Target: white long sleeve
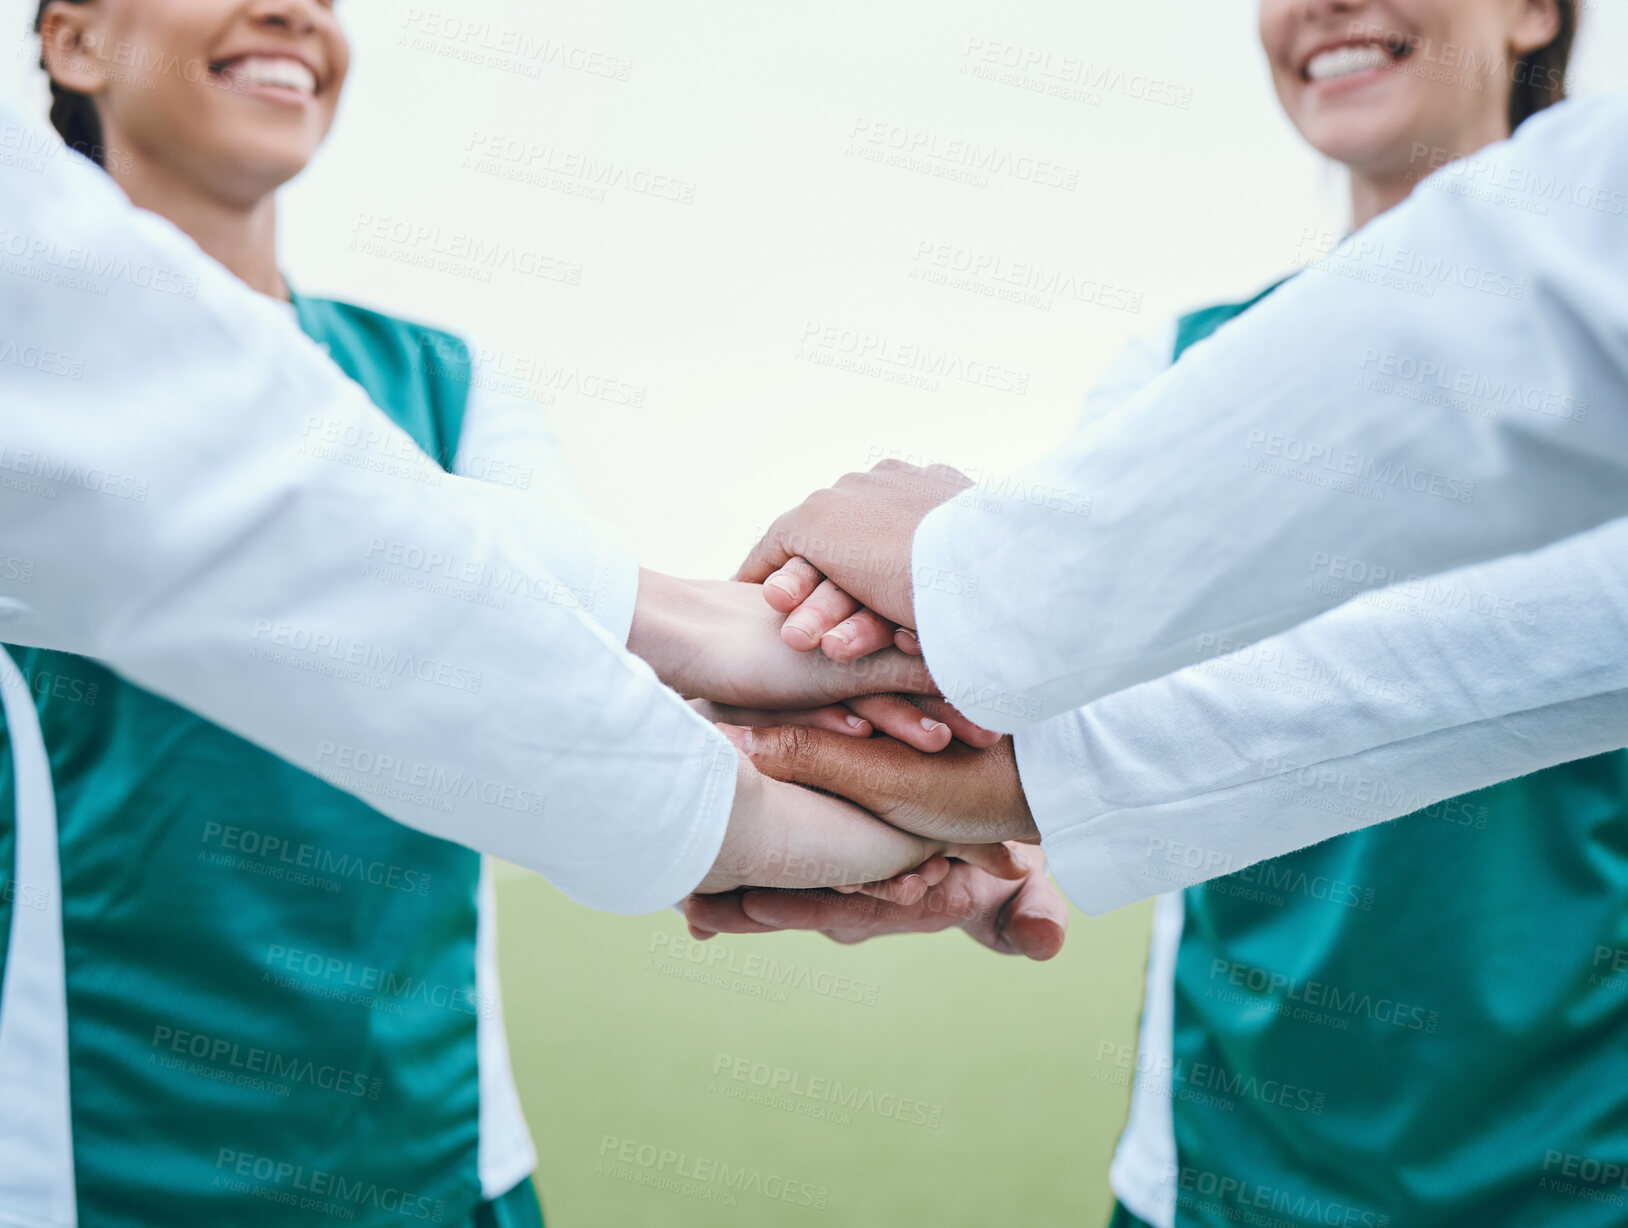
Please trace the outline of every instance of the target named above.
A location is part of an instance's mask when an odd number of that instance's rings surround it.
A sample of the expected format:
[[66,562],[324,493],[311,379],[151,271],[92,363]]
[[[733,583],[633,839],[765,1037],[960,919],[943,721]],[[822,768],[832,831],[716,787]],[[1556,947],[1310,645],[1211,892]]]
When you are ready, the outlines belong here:
[[1093,914],[1224,874],[1349,831],[1433,806],[1444,821],[1484,827],[1489,816],[1469,813],[1457,795],[1563,762],[1628,746],[1628,520],[1621,520],[1533,552],[1377,589],[1363,589],[1351,560],[1333,559],[1302,577],[1307,585],[1364,594],[1287,632],[1113,695],[1016,736],[1020,774],[1054,873],[1077,906]]
[[[734,750],[579,607],[570,587],[539,564],[529,545],[560,530],[518,491],[441,474],[271,303],[250,292],[161,219],[134,210],[101,172],[58,153],[38,169],[0,169],[0,639],[87,654],[366,800],[394,819],[532,867],[588,906],[631,913],[665,906],[695,885],[716,855],[733,798]],[[377,654],[409,654],[439,667],[385,693],[335,673],[290,668],[286,655],[263,651],[274,630],[305,637],[339,637]],[[0,126],[32,127],[9,100],[0,99]],[[633,585],[631,556],[622,562],[621,593]]]
[[497,391],[478,360],[472,364],[472,383],[452,472],[513,491],[515,515],[527,517],[512,527],[526,535],[534,554],[585,610],[621,644],[628,639],[637,595],[637,557],[631,538],[621,530],[586,513],[576,478],[548,424],[543,406]]
[[1628,94],[1566,103],[1527,122],[1514,139],[1431,176],[1410,197],[1186,356],[1154,384],[1015,479],[1016,497],[980,490],[932,513],[916,533],[917,623],[927,661],[948,697],[984,725],[1012,733],[1192,662],[1205,642],[1251,643],[1338,604],[1342,596],[1304,583],[1317,559],[1343,557],[1398,575],[1430,574],[1549,544],[1628,513]]
[[[1094,914],[1254,864],[1339,834],[1422,809],[1450,823],[1483,827],[1493,819],[1456,795],[1578,757],[1628,745],[1628,684],[1628,655],[1619,651],[1628,630],[1628,520],[1588,532],[1533,555],[1517,555],[1437,577],[1376,575],[1359,560],[1331,556],[1314,560],[1302,577],[1305,587],[1349,602],[1284,634],[1245,647],[1219,637],[1200,646],[1201,663],[1111,696],[1016,735],[1018,766],[1055,875],[1079,908]],[[1090,394],[1084,426],[1136,394],[1171,365],[1173,328],[1129,348]]]

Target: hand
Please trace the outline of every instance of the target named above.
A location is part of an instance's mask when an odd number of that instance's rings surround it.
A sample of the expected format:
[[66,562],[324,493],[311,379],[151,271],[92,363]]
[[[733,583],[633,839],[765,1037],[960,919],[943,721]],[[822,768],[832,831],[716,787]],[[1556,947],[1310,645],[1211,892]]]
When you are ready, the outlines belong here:
[[946,876],[910,903],[826,891],[796,892],[754,889],[717,896],[691,896],[683,905],[692,936],[703,941],[717,933],[758,933],[789,929],[816,929],[838,942],[855,943],[885,934],[936,932],[956,925],[993,951],[1041,960],[1053,958],[1062,948],[1069,920],[1066,905],[1045,874],[1041,850],[1019,847],[1012,851],[1030,867],[1024,879],[1014,881],[997,878],[971,865],[951,865]]
[[742,726],[802,725],[849,737],[868,738],[877,733],[895,738],[918,750],[930,753],[944,750],[954,737],[969,746],[984,747],[999,742],[1001,735],[972,724],[945,700],[927,696],[913,697],[891,694],[859,697],[840,704],[806,709],[766,709],[738,707],[693,699],[690,706],[715,723]]
[[722,581],[687,581],[643,570],[627,648],[650,663],[662,681],[687,697],[700,697],[740,707],[777,709],[822,706],[853,697],[884,693],[936,694],[937,690],[922,660],[892,649],[846,663],[790,650],[780,639],[780,616],[766,604],[757,585]]
[[915,627],[911,577],[911,549],[916,528],[928,512],[972,484],[966,476],[946,466],[922,468],[888,460],[864,474],[847,474],[832,487],[810,495],[800,506],[778,518],[739,569],[736,579],[762,584],[794,558],[803,559],[852,604],[851,615],[864,605],[878,618],[908,628]]
[[713,866],[695,891],[712,894],[747,886],[807,888],[868,884],[867,890],[898,900],[913,900],[943,874],[936,863],[913,875],[906,873],[937,858],[954,857],[975,863],[996,877],[1018,879],[1027,872],[1007,847],[996,842],[978,846],[923,837],[894,828],[849,802],[765,777],[743,758],[739,763],[735,798],[724,840]]
[[817,788],[850,800],[898,828],[934,839],[975,843],[1014,840],[1038,844],[1039,834],[1022,789],[1009,737],[984,750],[954,744],[936,755],[926,756],[892,739],[856,739],[813,728],[724,729],[743,755],[767,776]]
[[864,606],[829,580],[806,559],[797,555],[763,581],[762,592],[771,607],[788,616],[781,629],[781,638],[789,647],[806,652],[817,647],[833,660],[845,663],[892,645],[911,655],[922,655],[916,632],[897,625]]

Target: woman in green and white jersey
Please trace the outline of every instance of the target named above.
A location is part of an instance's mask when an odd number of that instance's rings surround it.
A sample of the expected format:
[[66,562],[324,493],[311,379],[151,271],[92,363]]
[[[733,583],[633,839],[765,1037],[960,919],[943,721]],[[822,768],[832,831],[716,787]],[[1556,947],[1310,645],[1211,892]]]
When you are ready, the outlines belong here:
[[[1111,1170],[1117,1225],[1328,1224],[1352,1228],[1622,1224],[1628,1216],[1628,750],[1614,751],[1450,799],[1421,798],[1418,811],[1158,898],[1138,1051],[1098,1055],[1133,1078],[1133,1106]],[[1282,105],[1305,139],[1349,170],[1353,230],[1396,203],[1433,171],[1505,137],[1530,114],[1560,99],[1577,16],[1572,0],[1404,0],[1343,4],[1262,0],[1260,32]],[[1323,559],[1307,578],[1389,606],[1396,617],[1436,620],[1532,620],[1536,606],[1515,593],[1459,592],[1450,584],[1404,583],[1359,560]],[[1093,394],[1088,416],[1119,403],[1276,286],[1246,300],[1193,312],[1133,347]],[[1505,394],[1455,373],[1422,379],[1405,356],[1377,355],[1363,378],[1389,381],[1429,413],[1587,413]],[[1315,680],[1289,661],[1245,652],[1216,665],[1216,685],[1344,687],[1352,680]],[[1322,780],[1314,770],[1279,778],[1301,803],[1362,812],[1386,786],[1385,778]]]
[[[493,886],[480,854],[395,823],[355,798],[82,656],[15,648],[3,664],[9,737],[0,738],[0,917],[5,1043],[0,1046],[0,1193],[8,1174],[51,1185],[54,1224],[122,1228],[322,1222],[540,1226],[541,1212],[529,1178],[536,1158],[512,1081],[496,974]],[[304,0],[103,0],[56,2],[40,6],[57,131],[111,173],[136,204],[168,217],[251,287],[285,303],[302,330],[444,469],[504,483],[543,502],[573,497],[538,407],[495,396],[460,338],[357,306],[294,294],[278,272],[273,191],[305,166],[327,133],[346,77],[350,50],[330,4]],[[324,628],[265,622],[246,648],[292,669],[330,672],[370,688],[481,688],[481,676],[445,662],[407,657]],[[371,441],[332,437],[315,421],[303,446],[336,462],[389,467],[393,458]],[[98,82],[92,60],[75,55],[87,39],[127,47],[130,73]]]
[[[1331,500],[1374,499],[1437,501],[1465,519],[1497,515],[1455,474],[1404,464],[1412,448],[1360,454],[1332,421],[1326,434],[1200,437],[1184,471],[1224,462],[1265,476],[1239,533],[1284,539],[1254,557],[1300,571],[1315,618],[1264,640],[1212,572],[1169,575],[1202,540],[1172,520],[1173,550],[1152,568],[1128,565],[1124,489],[1103,524],[1059,534],[1039,514],[990,534],[968,504],[933,511],[916,533],[1002,596],[974,617],[913,607],[936,670],[1004,619],[1064,633],[973,678],[1009,680],[1052,702],[1112,675],[1114,619],[1057,618],[1056,609],[1109,583],[1177,596],[1156,660],[1201,660],[1032,725],[1013,721],[1015,771],[989,756],[941,768],[895,754],[887,788],[933,821],[987,822],[1005,834],[1032,822],[1076,903],[1096,913],[1165,889],[1157,904],[1139,1046],[1080,1035],[1104,1084],[1133,1086],[1131,1113],[1111,1169],[1116,1228],[1246,1224],[1427,1228],[1628,1223],[1628,767],[1612,665],[1621,661],[1624,625],[1607,600],[1578,609],[1577,591],[1621,592],[1622,520],[1543,549],[1417,578],[1388,569],[1380,533],[1372,555],[1302,544],[1263,505],[1294,506],[1290,482],[1309,480]],[[1562,137],[1557,117],[1535,119],[1521,141],[1487,148],[1561,97],[1577,11],[1568,0],[1261,0],[1260,33],[1283,107],[1310,144],[1349,169],[1354,237],[1339,259],[1306,274],[1325,288],[1337,273],[1368,306],[1394,296],[1399,316],[1475,336],[1484,355],[1589,326],[1565,310],[1541,261],[1520,282],[1499,274],[1510,223],[1550,212],[1562,227],[1621,222],[1625,182],[1535,173],[1532,143]],[[1516,379],[1492,356],[1466,366],[1440,362],[1441,338],[1392,333],[1348,367],[1353,338],[1292,355],[1307,366],[1308,420],[1395,396],[1418,439],[1446,436],[1460,416],[1577,429],[1618,407],[1590,402],[1588,362],[1570,358],[1538,381]],[[1239,376],[1238,350],[1204,340],[1256,306],[1281,322],[1293,285],[1187,315],[1131,349],[1095,390],[1075,451],[1098,445],[1134,470],[1146,458],[1115,446],[1136,431],[1179,447],[1155,414],[1208,404],[1200,378]],[[849,942],[891,931],[935,928],[933,907],[858,913],[837,899],[750,892],[744,904],[692,902],[691,924],[728,933],[815,927]],[[1387,246],[1369,223],[1422,185],[1414,210],[1463,195],[1455,220],[1482,239],[1473,265],[1426,248]],[[818,752],[766,738],[753,760],[778,776],[828,788],[865,774],[828,738]],[[1222,613],[1175,630],[1205,596],[1238,620],[1230,642]],[[1491,443],[1464,467],[1486,475],[1510,460]],[[1579,654],[1578,670],[1549,670],[1548,644]],[[1019,475],[1075,482],[1072,461]],[[1531,287],[1530,320],[1476,302],[1517,303]],[[1178,519],[1204,513],[1172,491]],[[1066,635],[1089,649],[1059,656]]]

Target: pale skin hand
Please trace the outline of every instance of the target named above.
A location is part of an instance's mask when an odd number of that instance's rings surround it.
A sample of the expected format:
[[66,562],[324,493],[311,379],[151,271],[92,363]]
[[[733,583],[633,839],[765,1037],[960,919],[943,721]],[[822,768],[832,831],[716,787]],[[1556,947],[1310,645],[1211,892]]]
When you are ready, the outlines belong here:
[[888,934],[935,932],[952,927],[962,928],[977,941],[997,952],[1046,961],[1056,955],[1063,945],[1069,918],[1066,905],[1044,872],[1044,857],[1039,850],[1018,846],[1013,853],[1028,865],[1028,873],[1018,881],[999,879],[971,865],[952,865],[945,876],[910,902],[823,891],[744,890],[722,895],[689,897],[683,905],[692,936],[704,941],[718,933],[761,933],[792,929],[818,930],[839,943],[855,943]]
[[947,865],[923,865],[948,856],[974,862],[993,875],[1013,879],[1024,877],[1027,868],[1014,860],[1010,850],[997,842],[978,847],[919,836],[894,828],[847,801],[764,777],[744,758],[739,761],[735,798],[722,846],[711,870],[694,890],[705,895],[749,886],[809,888],[857,885],[904,877],[878,892],[891,898],[913,900],[948,873]]
[[880,693],[937,694],[922,659],[892,649],[849,663],[834,662],[817,654],[791,652],[780,638],[781,616],[767,606],[757,585],[724,581],[680,580],[642,569],[636,607],[627,647],[654,667],[658,677],[685,697],[701,697],[737,707],[764,709],[809,708]]
[[[911,547],[916,528],[929,511],[971,485],[970,479],[945,465],[922,468],[886,460],[865,474],[847,474],[830,488],[811,494],[800,506],[778,518],[739,569],[736,579],[762,584],[795,558],[803,559],[841,593],[826,592],[821,599],[833,610],[849,600],[854,604],[831,625],[837,626],[864,606],[878,618],[908,628],[915,627],[911,577]],[[818,646],[819,637],[805,644],[806,649]],[[877,628],[873,626],[865,633],[874,638]]]
[[833,661],[849,662],[890,645],[909,655],[920,656],[922,651],[915,630],[895,624],[866,608],[838,588],[800,555],[769,576],[762,586],[763,597],[774,609],[788,615],[781,632],[784,643],[802,652],[817,648]]

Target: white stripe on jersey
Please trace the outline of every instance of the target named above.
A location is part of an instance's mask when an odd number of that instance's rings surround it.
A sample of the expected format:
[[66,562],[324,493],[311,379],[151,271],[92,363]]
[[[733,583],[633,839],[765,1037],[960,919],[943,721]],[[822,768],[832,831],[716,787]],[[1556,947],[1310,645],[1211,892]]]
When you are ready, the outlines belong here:
[[506,1037],[496,959],[496,900],[490,859],[483,856],[477,900],[476,981],[478,999],[477,1028],[479,1083],[478,1163],[483,1199],[492,1200],[512,1189],[536,1167],[536,1155],[514,1083]]
[[0,1086],[6,1089],[6,1110],[0,1114],[0,1223],[11,1228],[77,1228],[77,1213],[69,1090],[66,993],[57,820],[48,759],[31,688],[8,654],[0,649],[0,690],[13,761],[15,810],[15,871],[12,886],[11,932],[0,997]]
[[1177,1156],[1172,1115],[1172,1074],[1174,971],[1184,923],[1184,894],[1178,890],[1159,896],[1156,901],[1137,1056],[1135,1077],[1129,1118],[1110,1168],[1110,1185],[1120,1203],[1154,1228],[1174,1228]]

